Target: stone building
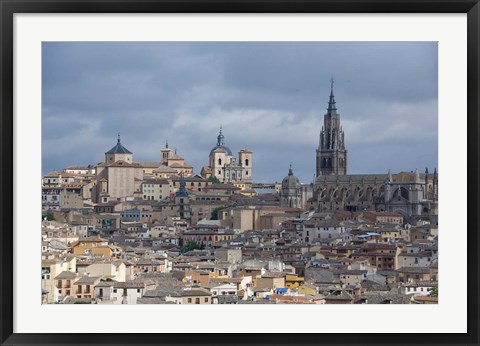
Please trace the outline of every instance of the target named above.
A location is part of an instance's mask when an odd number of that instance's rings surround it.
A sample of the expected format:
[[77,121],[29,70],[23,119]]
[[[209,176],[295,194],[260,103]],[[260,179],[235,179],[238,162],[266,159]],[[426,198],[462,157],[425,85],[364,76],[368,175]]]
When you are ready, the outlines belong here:
[[137,163],[133,162],[133,153],[124,147],[121,143],[120,135],[118,135],[117,144],[111,149],[105,153],[105,162],[97,165],[96,170],[96,180],[97,182],[92,191],[92,197],[96,203],[105,203],[111,200],[120,200],[132,197],[137,193],[141,193],[141,184],[143,177],[143,168]]
[[345,175],[347,171],[347,150],[345,149],[344,132],[340,123],[340,115],[337,111],[336,104],[333,92],[333,78],[331,81],[331,91],[328,105],[327,112],[324,116],[324,124],[322,127],[320,134],[319,145],[316,152],[316,176],[332,174],[339,175]]
[[320,132],[319,145],[316,151],[316,177],[311,206],[319,211],[328,211],[345,210],[352,211],[369,210],[395,212],[401,214],[406,217],[438,215],[438,175],[436,169],[431,176],[426,168],[425,173],[421,174],[417,170],[409,172],[374,174],[347,174],[347,152],[345,144],[345,135],[340,122],[340,116],[337,110],[333,92],[333,80],[332,80],[330,97],[326,114],[324,116],[324,124]]
[[169,146],[167,141],[165,148],[161,149],[161,165],[157,169],[152,172],[155,173],[163,173],[169,170],[173,174],[178,176],[181,174],[188,176],[193,174],[193,168],[190,164],[186,163],[184,158],[178,155],[176,150],[172,151]]
[[238,154],[238,160],[232,153],[229,147],[225,146],[225,138],[222,132],[222,127],[220,127],[219,135],[217,137],[217,144],[211,151],[209,155],[209,166],[202,167],[201,175],[206,178],[213,176],[225,183],[238,183],[243,182],[248,183],[252,183],[252,159],[253,153],[249,150],[245,148],[240,150]]

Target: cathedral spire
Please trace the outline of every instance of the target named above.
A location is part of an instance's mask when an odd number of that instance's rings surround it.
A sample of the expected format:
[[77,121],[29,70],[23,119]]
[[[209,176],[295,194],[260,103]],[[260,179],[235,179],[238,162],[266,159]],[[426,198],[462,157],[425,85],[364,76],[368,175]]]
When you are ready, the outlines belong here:
[[334,80],[332,77],[330,81],[331,83],[331,91],[327,110],[327,114],[332,115],[336,114],[337,109],[333,91]]
[[119,145],[121,140],[120,137],[120,133],[119,131],[117,139],[117,143],[119,143]]
[[347,151],[345,148],[345,136],[340,121],[340,115],[337,111],[333,88],[334,84],[333,77],[330,81],[331,90],[328,104],[327,113],[324,114],[324,123],[320,132],[319,145],[317,152],[316,172],[317,176],[334,174],[339,175],[345,175],[347,171]]

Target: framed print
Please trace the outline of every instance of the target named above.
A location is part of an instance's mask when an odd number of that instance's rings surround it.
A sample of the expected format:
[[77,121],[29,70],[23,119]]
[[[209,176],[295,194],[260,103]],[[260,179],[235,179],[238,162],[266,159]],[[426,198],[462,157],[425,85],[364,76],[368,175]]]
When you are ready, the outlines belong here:
[[479,1],[406,2],[402,1],[223,2],[43,1],[1,1],[2,164],[1,339],[2,345],[33,344],[425,344],[478,345],[478,238],[477,231],[479,79]]

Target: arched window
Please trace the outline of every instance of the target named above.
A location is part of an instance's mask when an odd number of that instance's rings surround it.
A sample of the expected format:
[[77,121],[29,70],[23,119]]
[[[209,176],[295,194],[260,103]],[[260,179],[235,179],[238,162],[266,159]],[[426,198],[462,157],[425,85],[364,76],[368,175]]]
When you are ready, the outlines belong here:
[[248,166],[249,164],[249,159],[246,159],[245,162],[245,166]]
[[220,157],[218,160],[218,164],[221,165],[222,163],[222,161]]

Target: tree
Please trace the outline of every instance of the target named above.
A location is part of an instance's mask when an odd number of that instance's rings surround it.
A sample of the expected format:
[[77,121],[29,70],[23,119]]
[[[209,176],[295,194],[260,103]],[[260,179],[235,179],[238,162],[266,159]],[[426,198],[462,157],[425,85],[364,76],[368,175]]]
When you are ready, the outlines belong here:
[[217,177],[213,176],[210,176],[207,180],[213,184],[219,184],[220,182],[220,181]]
[[205,247],[203,243],[198,243],[194,241],[188,241],[186,246],[185,248],[186,252],[198,249],[199,250],[203,250]]
[[436,287],[432,287],[429,292],[429,296],[438,297],[438,286],[434,286]]
[[51,221],[55,221],[55,218],[52,212],[48,212],[46,215],[42,215],[42,221],[44,220]]

